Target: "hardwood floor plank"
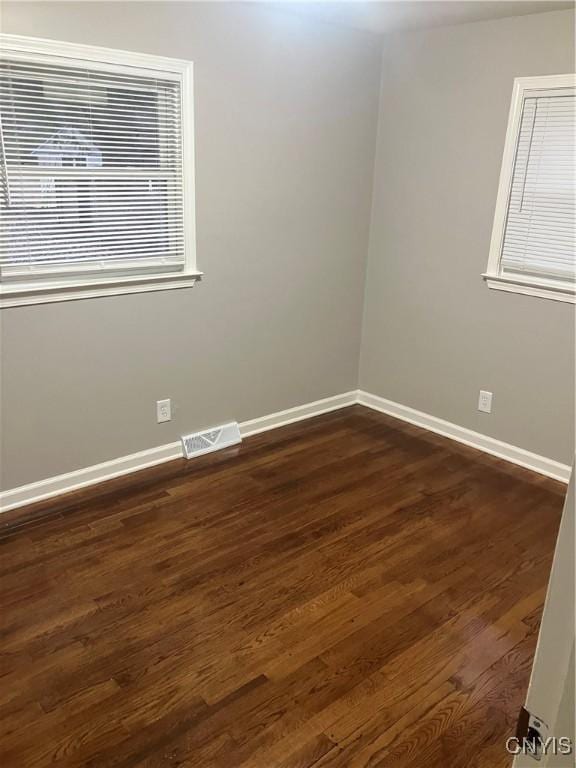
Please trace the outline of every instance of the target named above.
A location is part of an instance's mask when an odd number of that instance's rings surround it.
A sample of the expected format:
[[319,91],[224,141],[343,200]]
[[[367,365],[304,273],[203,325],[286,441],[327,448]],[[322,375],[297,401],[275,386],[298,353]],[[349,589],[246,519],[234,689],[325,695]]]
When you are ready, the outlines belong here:
[[188,766],[195,768],[465,768],[495,768],[509,764],[503,749],[526,691],[565,490],[563,485],[358,405],[244,440],[242,445],[189,462],[179,460],[3,515],[0,524],[0,597],[4,609],[0,631],[0,759],[5,766],[81,768]]

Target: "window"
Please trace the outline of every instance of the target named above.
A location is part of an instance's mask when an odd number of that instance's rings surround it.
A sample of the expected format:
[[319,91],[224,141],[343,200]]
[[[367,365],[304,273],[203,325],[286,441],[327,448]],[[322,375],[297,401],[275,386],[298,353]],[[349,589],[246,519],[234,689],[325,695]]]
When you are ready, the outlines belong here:
[[571,302],[575,302],[576,253],[575,244],[575,185],[576,75],[559,75],[516,79],[513,93],[501,173],[488,267],[485,277],[489,287]]
[[2,34],[0,56],[1,223],[0,292],[2,306],[191,286],[199,276],[195,263],[192,66],[189,62]]

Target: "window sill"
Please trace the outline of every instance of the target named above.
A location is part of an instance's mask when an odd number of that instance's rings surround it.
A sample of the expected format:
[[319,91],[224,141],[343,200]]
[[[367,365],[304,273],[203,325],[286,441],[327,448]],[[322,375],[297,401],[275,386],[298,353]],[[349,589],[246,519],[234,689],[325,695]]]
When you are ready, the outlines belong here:
[[70,281],[46,281],[33,286],[30,282],[22,283],[0,283],[0,308],[6,308],[99,297],[185,288],[191,287],[201,279],[203,273],[194,271],[175,274],[153,275],[141,275],[137,277],[110,278]]
[[576,303],[576,289],[550,284],[544,281],[532,280],[528,280],[520,278],[516,279],[510,276],[506,276],[487,274],[482,275],[489,288],[497,290],[533,296],[570,303]]

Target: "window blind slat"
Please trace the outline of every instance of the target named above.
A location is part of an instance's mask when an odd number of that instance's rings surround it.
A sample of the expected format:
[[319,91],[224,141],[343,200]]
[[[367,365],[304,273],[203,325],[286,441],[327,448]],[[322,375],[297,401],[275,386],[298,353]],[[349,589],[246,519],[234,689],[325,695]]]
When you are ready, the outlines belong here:
[[576,126],[575,96],[571,93],[562,92],[557,95],[550,94],[525,97],[521,117],[501,253],[501,272],[537,276],[546,279],[574,280],[576,231],[574,215],[576,174],[575,169],[574,133]]
[[2,177],[6,193],[2,196],[0,234],[3,244],[0,265],[7,274],[13,269],[79,265],[93,263],[132,265],[140,270],[143,265],[165,261],[174,264],[184,264],[183,193],[180,79],[168,75],[105,71],[82,65],[31,62],[5,57],[0,64],[0,127],[3,142]]

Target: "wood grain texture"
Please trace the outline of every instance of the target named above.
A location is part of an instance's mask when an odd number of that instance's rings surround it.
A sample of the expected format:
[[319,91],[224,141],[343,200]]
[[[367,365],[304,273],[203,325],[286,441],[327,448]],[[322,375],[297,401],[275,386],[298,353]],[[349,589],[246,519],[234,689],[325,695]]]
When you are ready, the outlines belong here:
[[511,764],[504,747],[525,696],[565,490],[565,486],[359,406],[250,438],[239,446],[189,462],[181,460],[3,515],[0,530],[2,618],[0,712],[0,759],[2,766],[148,766],[231,768],[497,768]]

